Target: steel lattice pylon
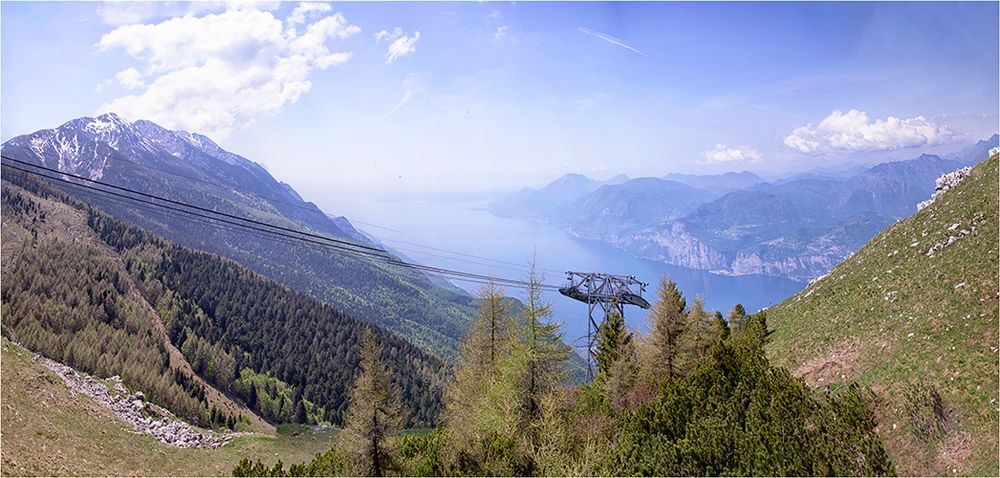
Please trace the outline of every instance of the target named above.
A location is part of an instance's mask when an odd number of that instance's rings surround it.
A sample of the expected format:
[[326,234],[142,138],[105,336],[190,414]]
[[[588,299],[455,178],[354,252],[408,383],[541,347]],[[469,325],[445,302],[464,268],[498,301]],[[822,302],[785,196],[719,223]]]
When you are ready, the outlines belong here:
[[635,305],[648,310],[651,305],[641,296],[648,284],[639,281],[633,276],[618,275],[602,273],[585,273],[568,271],[567,275],[568,285],[559,289],[562,295],[588,304],[588,333],[587,337],[588,357],[588,370],[590,378],[594,378],[595,370],[594,347],[599,324],[595,321],[594,312],[599,305],[603,313],[602,323],[613,311],[624,317],[624,305]]

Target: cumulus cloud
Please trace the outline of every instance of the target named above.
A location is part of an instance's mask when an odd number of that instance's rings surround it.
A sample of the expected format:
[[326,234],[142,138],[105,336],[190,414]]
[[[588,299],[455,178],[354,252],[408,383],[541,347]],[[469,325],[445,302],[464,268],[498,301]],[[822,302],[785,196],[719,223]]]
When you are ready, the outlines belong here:
[[128,68],[128,69],[121,71],[115,75],[115,79],[124,87],[130,90],[137,89],[145,86],[140,72],[134,68]]
[[761,158],[761,154],[754,149],[747,146],[742,146],[735,148],[730,148],[723,144],[717,144],[714,149],[704,152],[702,155],[704,159],[701,163],[750,162],[756,162]]
[[322,13],[331,11],[332,7],[329,3],[309,2],[303,2],[294,8],[287,18],[287,22],[290,24],[302,24],[309,18]]
[[416,49],[416,45],[420,37],[420,32],[416,30],[412,36],[402,35],[395,39],[389,46],[386,55],[386,64],[390,64],[394,62],[398,59],[412,54]]
[[277,114],[285,104],[295,102],[311,88],[310,74],[343,63],[351,57],[350,52],[331,51],[329,42],[346,38],[359,32],[360,28],[349,23],[341,13],[326,14],[327,10],[299,5],[295,28],[290,19],[287,27],[269,11],[242,3],[230,7],[224,12],[200,16],[188,15],[154,24],[138,24],[121,26],[104,35],[97,44],[98,51],[120,50],[138,60],[142,65],[119,73],[116,78],[124,87],[142,90],[135,94],[119,97],[101,106],[98,111],[113,111],[130,119],[147,118],[169,128],[196,131],[223,138],[237,129],[251,125],[257,118]]
[[866,113],[852,108],[845,113],[838,110],[834,111],[817,125],[809,124],[794,129],[784,140],[785,146],[803,153],[816,154],[883,151],[943,143],[952,139],[953,135],[945,126],[936,124],[922,116],[902,119],[890,116],[884,119],[870,119]]
[[[185,2],[163,1],[108,1],[100,4],[97,8],[97,14],[104,23],[115,26],[138,23],[164,18],[182,16],[190,14],[197,15],[208,12],[221,11],[226,8],[226,2],[220,1],[197,1]],[[243,1],[243,5],[251,5],[259,9],[275,10],[281,2],[249,2]]]

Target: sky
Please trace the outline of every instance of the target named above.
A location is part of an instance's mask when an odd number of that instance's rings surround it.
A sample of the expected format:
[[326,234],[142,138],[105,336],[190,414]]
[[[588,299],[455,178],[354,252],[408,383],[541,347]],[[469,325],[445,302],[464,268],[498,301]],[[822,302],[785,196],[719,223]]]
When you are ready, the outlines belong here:
[[226,148],[254,160],[310,198],[403,192],[499,191],[541,185],[565,173],[576,172],[600,179],[623,173],[633,177],[749,170],[771,177],[815,168],[916,157],[921,152],[952,152],[997,132],[1000,101],[998,3],[660,3],[404,2],[400,3],[4,2],[0,6],[0,139],[54,127],[71,119],[112,111],[130,120],[149,119],[166,127],[206,133]]

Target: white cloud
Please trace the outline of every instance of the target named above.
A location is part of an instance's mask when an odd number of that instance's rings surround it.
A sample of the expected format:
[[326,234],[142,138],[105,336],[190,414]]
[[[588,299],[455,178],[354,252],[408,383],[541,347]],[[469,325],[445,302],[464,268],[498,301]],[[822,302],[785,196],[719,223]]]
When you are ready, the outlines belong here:
[[115,79],[124,87],[130,90],[137,89],[145,86],[140,72],[134,68],[128,68],[128,69],[121,71],[115,75]]
[[704,152],[702,155],[704,159],[701,163],[751,162],[755,162],[761,159],[761,154],[754,149],[747,146],[742,146],[735,148],[730,148],[723,144],[717,144],[714,149]]
[[953,135],[946,127],[936,124],[922,116],[905,119],[891,117],[871,120],[865,112],[852,109],[845,113],[838,110],[834,111],[817,125],[808,124],[794,129],[783,141],[788,147],[803,153],[816,154],[882,151],[944,143],[952,139]]
[[393,108],[373,119],[373,121],[379,121],[393,115],[404,107],[414,96],[427,94],[423,87],[421,79],[418,75],[411,74],[404,80],[403,87],[403,94],[398,102]]
[[498,40],[504,37],[509,30],[509,25],[504,25],[497,27],[497,28],[494,34],[494,40]]
[[503,16],[501,11],[495,9],[489,14],[487,16],[488,19],[501,19]]
[[420,37],[420,32],[416,30],[412,36],[403,35],[396,39],[389,45],[386,57],[386,64],[390,64],[394,62],[398,59],[412,54],[416,49],[416,45]]
[[400,27],[396,27],[391,32],[386,30],[382,30],[374,34],[374,36],[376,43],[380,43],[383,41],[393,41],[403,36],[404,32]]
[[302,14],[301,34],[290,23],[287,28],[270,11],[262,11],[251,5],[240,3],[221,13],[200,16],[188,15],[154,24],[121,26],[104,35],[97,45],[98,51],[120,50],[138,60],[142,65],[119,73],[116,78],[124,87],[139,89],[138,93],[117,98],[101,106],[98,112],[113,111],[129,119],[146,118],[167,127],[201,132],[218,137],[223,137],[238,129],[251,125],[257,118],[278,114],[285,104],[295,102],[311,88],[310,74],[343,63],[350,58],[351,53],[330,51],[329,42],[357,34],[361,28],[351,24],[338,12],[308,22],[318,14]]
[[304,23],[309,18],[321,13],[329,12],[332,8],[330,4],[317,2],[302,2],[294,8],[287,18],[287,22],[292,25]]
[[607,34],[589,29],[582,26],[578,26],[578,30],[588,35],[595,37],[643,56],[648,56],[643,52],[636,48],[627,44],[622,40]]
[[166,2],[126,1],[109,1],[101,4],[97,9],[98,15],[104,23],[115,26],[128,24],[141,23],[158,18],[181,16],[188,14],[199,14],[211,11],[217,11],[225,9],[225,3],[220,1]]

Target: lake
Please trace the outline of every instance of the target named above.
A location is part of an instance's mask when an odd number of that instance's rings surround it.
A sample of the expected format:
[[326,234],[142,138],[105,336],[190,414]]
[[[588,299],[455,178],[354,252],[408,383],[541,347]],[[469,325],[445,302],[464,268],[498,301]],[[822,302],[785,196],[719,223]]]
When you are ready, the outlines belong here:
[[[546,284],[562,285],[566,283],[565,271],[596,272],[630,275],[650,284],[643,296],[651,303],[655,303],[657,283],[662,275],[669,275],[678,285],[691,305],[696,295],[703,296],[708,307],[726,313],[735,303],[742,303],[749,312],[773,305],[802,289],[806,284],[787,279],[768,276],[726,276],[638,258],[602,242],[577,238],[553,226],[525,220],[493,216],[484,209],[486,200],[436,201],[418,199],[374,199],[352,202],[355,206],[345,211],[342,203],[338,213],[346,215],[357,228],[418,263],[511,279],[525,279],[528,262],[534,254]],[[581,346],[587,331],[587,304],[561,296],[558,292],[546,292],[545,298],[552,302],[557,321],[562,323],[567,339]],[[626,307],[626,323],[634,329],[645,330],[646,311],[636,307]],[[480,284],[452,282],[473,294],[480,288]],[[523,299],[523,290],[508,290],[508,294]]]

